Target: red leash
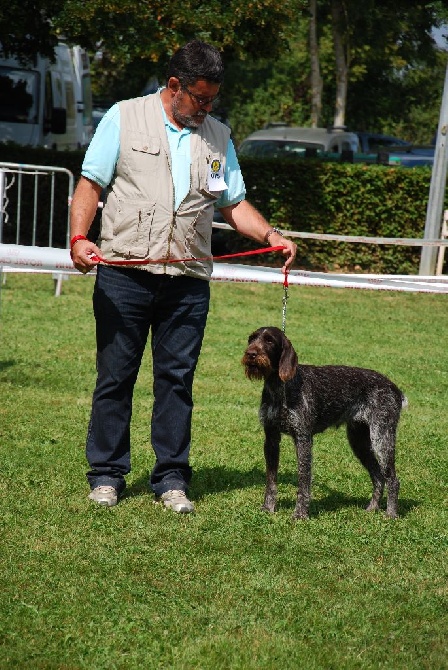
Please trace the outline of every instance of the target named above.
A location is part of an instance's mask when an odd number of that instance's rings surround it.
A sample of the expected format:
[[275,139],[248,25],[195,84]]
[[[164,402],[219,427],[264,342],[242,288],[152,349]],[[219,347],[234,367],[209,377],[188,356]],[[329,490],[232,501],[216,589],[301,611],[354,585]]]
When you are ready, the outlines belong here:
[[248,256],[279,251],[285,248],[284,246],[276,246],[274,247],[270,247],[232,254],[228,254],[219,256],[214,256],[199,258],[167,259],[159,259],[155,260],[151,259],[137,260],[128,259],[122,260],[108,260],[96,255],[91,256],[92,260],[109,265],[123,266],[130,265],[164,264],[169,263],[196,262],[196,261],[215,260],[232,258]]
[[[275,247],[270,247],[232,254],[199,258],[167,259],[151,260],[153,259],[135,260],[130,259],[122,260],[108,260],[96,255],[91,256],[92,260],[100,262],[109,265],[120,266],[135,265],[139,265],[171,263],[192,262],[196,261],[225,259],[248,256],[279,251],[285,248],[284,246],[277,246]],[[282,332],[285,333],[286,323],[286,311],[288,296],[288,272],[286,270],[283,284],[284,290],[282,314]]]

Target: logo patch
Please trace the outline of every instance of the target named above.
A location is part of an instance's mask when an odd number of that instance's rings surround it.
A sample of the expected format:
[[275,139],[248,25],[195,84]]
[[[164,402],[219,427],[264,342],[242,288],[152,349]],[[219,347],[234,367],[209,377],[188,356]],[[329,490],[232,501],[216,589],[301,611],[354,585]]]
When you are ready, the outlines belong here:
[[225,182],[224,177],[224,167],[222,162],[217,158],[212,158],[209,163],[207,183],[209,191],[213,193],[221,192],[228,188]]

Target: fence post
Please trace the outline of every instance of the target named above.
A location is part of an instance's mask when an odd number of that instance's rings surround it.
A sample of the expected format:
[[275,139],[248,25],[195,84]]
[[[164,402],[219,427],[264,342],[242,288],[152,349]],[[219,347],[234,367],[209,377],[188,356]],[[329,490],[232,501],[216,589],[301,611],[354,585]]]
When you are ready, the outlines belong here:
[[[432,171],[424,234],[424,239],[440,239],[443,213],[447,171],[448,149],[448,64],[447,64],[437,136],[436,146]],[[419,272],[420,275],[427,276],[435,274],[437,255],[437,247],[427,247],[422,248]]]

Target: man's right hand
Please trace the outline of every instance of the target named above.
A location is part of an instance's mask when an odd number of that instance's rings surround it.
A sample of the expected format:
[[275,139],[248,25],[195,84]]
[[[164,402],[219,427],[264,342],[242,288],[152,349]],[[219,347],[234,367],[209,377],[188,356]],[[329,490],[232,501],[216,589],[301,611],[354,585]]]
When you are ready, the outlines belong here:
[[82,176],[81,176],[74,193],[71,205],[70,214],[70,232],[71,240],[75,240],[75,243],[71,245],[71,256],[75,267],[81,272],[85,274],[98,264],[99,260],[92,260],[92,256],[101,256],[100,249],[93,243],[86,239],[83,239],[87,234],[97,210],[102,187],[96,183]]
[[93,260],[93,258],[97,258],[101,256],[101,251],[96,245],[88,240],[78,240],[73,246],[71,250],[71,255],[75,268],[85,275],[87,273],[91,270],[98,264],[99,260]]

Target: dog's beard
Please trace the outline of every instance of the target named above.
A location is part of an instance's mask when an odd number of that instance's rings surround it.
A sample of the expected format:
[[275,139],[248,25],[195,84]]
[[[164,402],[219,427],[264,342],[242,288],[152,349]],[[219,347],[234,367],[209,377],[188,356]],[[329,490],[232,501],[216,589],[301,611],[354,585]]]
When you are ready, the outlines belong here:
[[269,358],[260,354],[255,358],[244,355],[242,362],[245,369],[245,375],[251,380],[262,380],[267,378],[272,372],[271,364]]

